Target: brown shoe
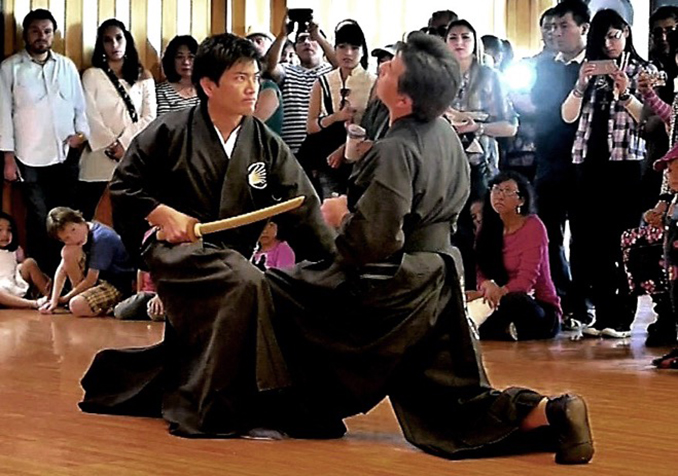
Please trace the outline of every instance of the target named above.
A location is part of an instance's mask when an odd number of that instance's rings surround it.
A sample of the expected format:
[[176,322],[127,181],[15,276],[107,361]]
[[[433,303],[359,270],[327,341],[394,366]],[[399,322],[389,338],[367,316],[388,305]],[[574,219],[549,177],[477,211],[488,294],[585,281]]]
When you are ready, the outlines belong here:
[[557,447],[555,461],[559,464],[586,464],[592,459],[594,452],[593,442],[586,404],[581,396],[565,394],[549,400],[546,406],[546,416],[555,433]]

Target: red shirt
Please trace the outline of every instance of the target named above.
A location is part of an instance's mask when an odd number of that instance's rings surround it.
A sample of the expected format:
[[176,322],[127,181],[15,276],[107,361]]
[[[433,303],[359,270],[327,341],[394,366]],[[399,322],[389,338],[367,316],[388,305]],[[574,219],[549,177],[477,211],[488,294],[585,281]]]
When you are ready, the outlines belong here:
[[[503,257],[509,280],[505,286],[511,292],[521,292],[531,294],[538,301],[552,305],[561,313],[560,300],[556,293],[555,287],[551,278],[548,251],[548,239],[545,227],[541,220],[535,215],[529,215],[522,227],[513,233],[504,235]],[[480,270],[477,270],[478,285],[487,279],[483,275]]]

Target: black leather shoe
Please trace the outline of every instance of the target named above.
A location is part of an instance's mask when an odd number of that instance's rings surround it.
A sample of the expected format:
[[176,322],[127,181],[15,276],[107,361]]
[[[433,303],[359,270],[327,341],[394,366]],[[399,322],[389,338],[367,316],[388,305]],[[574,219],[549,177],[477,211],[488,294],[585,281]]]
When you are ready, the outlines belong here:
[[588,416],[586,404],[581,396],[565,394],[557,398],[549,399],[545,409],[548,421],[555,433],[557,447],[555,461],[559,464],[584,464],[590,461],[594,453],[593,441]]

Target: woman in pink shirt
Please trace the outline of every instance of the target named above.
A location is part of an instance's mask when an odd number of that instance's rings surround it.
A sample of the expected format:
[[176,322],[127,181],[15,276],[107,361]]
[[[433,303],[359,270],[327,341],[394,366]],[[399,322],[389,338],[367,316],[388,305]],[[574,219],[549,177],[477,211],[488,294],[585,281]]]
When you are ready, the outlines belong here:
[[547,233],[542,222],[532,211],[533,196],[531,187],[526,178],[516,172],[502,172],[493,179],[483,207],[482,220],[476,241],[477,276],[478,290],[469,294],[469,300],[484,299],[494,311],[479,328],[481,338],[520,340],[553,338],[559,330],[562,313],[558,296],[551,278],[549,266]]

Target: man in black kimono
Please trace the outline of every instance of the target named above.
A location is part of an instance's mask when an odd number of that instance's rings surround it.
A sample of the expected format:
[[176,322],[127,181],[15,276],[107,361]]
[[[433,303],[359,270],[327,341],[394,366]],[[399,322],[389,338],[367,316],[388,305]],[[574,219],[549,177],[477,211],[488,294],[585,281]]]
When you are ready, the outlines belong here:
[[258,399],[259,392],[284,388],[290,383],[270,322],[272,304],[263,273],[248,262],[265,222],[205,236],[201,242],[189,243],[187,231],[196,221],[206,222],[250,212],[299,195],[307,197],[302,207],[276,218],[299,255],[317,260],[334,251],[333,231],[324,224],[313,188],[286,145],[253,116],[259,85],[259,70],[256,50],[249,41],[225,33],[203,41],[195,58],[193,78],[202,100],[198,107],[162,116],[136,137],[118,168],[110,185],[115,225],[130,250],[138,250],[149,225],[161,229],[166,241],[149,238],[141,251],[168,314],[164,339],[159,345],[139,350],[107,350],[100,353],[82,381],[86,393],[81,409],[91,412],[161,416],[169,422],[171,433],[184,436],[238,436],[260,426],[272,426]]
[[472,457],[530,449],[536,437],[555,446],[557,463],[587,463],[594,453],[585,405],[580,397],[566,395],[550,400],[529,389],[512,388],[502,392],[492,389],[485,374],[473,330],[465,315],[460,278],[460,256],[450,243],[450,227],[454,227],[469,194],[469,167],[460,140],[441,116],[453,99],[460,81],[460,67],[440,39],[414,32],[392,61],[383,64],[377,86],[377,94],[390,112],[390,129],[354,167],[346,196],[325,200],[322,209],[327,222],[338,229],[336,258],[299,265],[291,270],[267,270],[275,305],[274,327],[293,382],[292,391],[306,415],[324,415],[330,420],[368,411],[388,395],[406,438],[423,450],[450,458]]

